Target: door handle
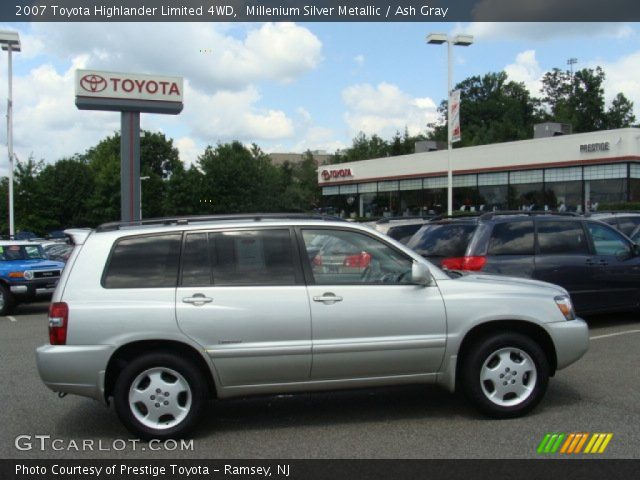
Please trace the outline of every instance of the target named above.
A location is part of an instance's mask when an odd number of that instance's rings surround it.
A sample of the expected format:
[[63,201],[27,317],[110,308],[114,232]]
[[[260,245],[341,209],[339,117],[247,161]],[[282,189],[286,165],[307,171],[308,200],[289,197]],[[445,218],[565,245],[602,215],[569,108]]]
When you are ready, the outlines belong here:
[[189,297],[185,297],[182,299],[183,303],[187,303],[192,304],[195,306],[201,306],[205,304],[205,303],[209,303],[213,301],[213,298],[207,297],[205,295],[201,294],[194,294],[193,296]]
[[610,264],[605,260],[600,260],[599,263],[600,266],[607,266]]
[[591,266],[595,265],[595,264],[594,260],[590,259],[588,259],[587,258],[586,263],[588,266]]
[[338,296],[331,292],[326,292],[321,296],[314,296],[313,299],[316,302],[321,302],[327,304],[331,304],[342,301],[344,297]]

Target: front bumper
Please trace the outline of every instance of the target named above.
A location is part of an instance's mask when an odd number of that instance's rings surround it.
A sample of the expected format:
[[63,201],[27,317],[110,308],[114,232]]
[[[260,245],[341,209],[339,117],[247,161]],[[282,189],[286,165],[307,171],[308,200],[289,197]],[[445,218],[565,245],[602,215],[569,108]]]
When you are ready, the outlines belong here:
[[589,341],[589,333],[588,326],[584,320],[578,318],[574,320],[557,322],[545,324],[555,346],[557,359],[557,369],[559,370],[568,366],[582,357],[588,349]]
[[104,381],[107,364],[114,350],[114,346],[106,345],[88,346],[44,345],[36,349],[36,361],[40,377],[47,387],[55,392],[68,393],[89,397],[104,402]]
[[60,278],[55,279],[26,281],[15,284],[10,284],[9,286],[11,293],[19,297],[34,297],[44,295],[52,295]]

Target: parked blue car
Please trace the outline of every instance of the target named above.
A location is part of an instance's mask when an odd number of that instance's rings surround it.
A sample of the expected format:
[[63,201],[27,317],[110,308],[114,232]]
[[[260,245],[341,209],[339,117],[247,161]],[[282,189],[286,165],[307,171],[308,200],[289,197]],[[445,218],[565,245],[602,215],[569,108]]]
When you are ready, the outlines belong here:
[[35,243],[22,241],[5,241],[0,243],[0,315],[7,315],[20,302],[26,302],[38,300],[51,295],[56,287],[65,264],[61,262],[47,259],[41,245]]

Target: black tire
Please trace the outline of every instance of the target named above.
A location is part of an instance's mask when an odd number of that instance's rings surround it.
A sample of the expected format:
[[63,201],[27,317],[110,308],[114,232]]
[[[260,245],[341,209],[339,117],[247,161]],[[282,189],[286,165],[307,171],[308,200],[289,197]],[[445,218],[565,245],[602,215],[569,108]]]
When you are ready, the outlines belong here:
[[512,418],[520,416],[532,410],[540,401],[546,392],[549,376],[549,362],[541,347],[532,339],[524,335],[516,333],[502,333],[484,337],[471,346],[470,350],[464,354],[460,378],[462,389],[478,410],[486,415],[496,418]]
[[[143,439],[163,439],[183,437],[195,427],[208,400],[208,383],[203,372],[189,360],[170,353],[155,352],[142,355],[129,363],[118,376],[114,388],[114,403],[117,414],[128,430]],[[186,383],[191,393],[181,393],[172,396],[170,392],[174,384],[166,383],[158,385],[161,392],[151,389],[152,381],[145,387],[149,372],[159,372],[163,382],[175,378],[178,390]],[[183,407],[187,412],[183,418],[176,417],[169,413],[161,415],[156,423],[157,427],[143,423],[140,417],[155,410],[160,413],[176,408],[176,403]],[[144,402],[131,403],[129,398],[134,386],[139,386],[138,391],[144,391]],[[156,395],[158,401],[151,399]],[[145,400],[148,393],[149,401]],[[166,389],[161,385],[167,385]]]
[[11,313],[16,304],[15,298],[10,291],[8,287],[1,283],[0,284],[0,316],[7,315]]

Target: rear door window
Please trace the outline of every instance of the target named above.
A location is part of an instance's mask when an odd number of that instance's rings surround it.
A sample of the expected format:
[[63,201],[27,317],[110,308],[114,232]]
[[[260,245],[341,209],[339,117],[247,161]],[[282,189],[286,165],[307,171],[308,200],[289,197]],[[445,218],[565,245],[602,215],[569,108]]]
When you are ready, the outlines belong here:
[[123,238],[116,243],[104,272],[102,285],[106,288],[150,288],[173,287],[177,285],[181,239],[182,233],[175,233],[163,235],[152,235]]
[[465,256],[466,250],[478,225],[467,223],[454,223],[452,224],[430,224],[425,226],[418,232],[414,236],[407,246],[421,255],[427,257],[458,257]]
[[532,219],[531,220],[519,221],[500,223],[494,225],[488,249],[488,255],[534,255],[534,228]]
[[187,234],[183,259],[182,286],[205,286],[212,285],[223,286],[246,285],[292,285],[296,284],[291,235],[289,229],[266,229],[264,230],[243,230],[219,232],[200,232]]
[[540,254],[589,254],[589,249],[582,223],[578,221],[564,220],[560,221],[542,220],[537,220],[537,228],[538,242]]

